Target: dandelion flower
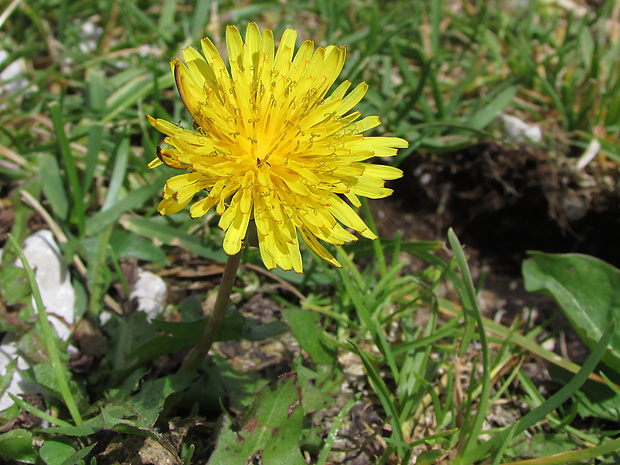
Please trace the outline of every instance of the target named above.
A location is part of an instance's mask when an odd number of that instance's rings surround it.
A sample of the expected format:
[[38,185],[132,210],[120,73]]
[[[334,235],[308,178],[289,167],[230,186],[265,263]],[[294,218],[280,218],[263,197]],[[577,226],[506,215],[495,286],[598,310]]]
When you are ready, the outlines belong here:
[[401,177],[403,172],[394,167],[363,162],[373,157],[394,156],[399,148],[408,147],[405,140],[393,137],[366,137],[362,133],[381,124],[377,116],[362,117],[359,111],[350,112],[366,93],[367,85],[363,82],[349,92],[350,82],[344,81],[328,96],[328,92],[342,70],[345,58],[345,48],[341,46],[315,47],[313,41],[305,41],[295,54],[296,32],[291,29],[285,31],[276,50],[272,31],[259,29],[256,24],[248,24],[244,41],[236,27],[228,26],[226,33],[229,68],[210,39],[201,40],[202,54],[192,47],[183,50],[184,62],[175,58],[171,63],[179,93],[194,122],[193,131],[163,120],[147,116],[151,125],[167,136],[164,141],[169,147],[158,150],[158,157],[148,165],[152,168],[161,164],[187,171],[167,181],[158,211],[164,215],[179,212],[197,196],[202,197],[190,207],[190,216],[198,219],[213,208],[220,217],[219,225],[225,232],[223,247],[229,256],[238,253],[243,245],[250,221],[255,222],[261,258],[268,269],[278,267],[303,272],[299,238],[318,256],[336,266],[341,266],[319,241],[340,245],[357,239],[352,230],[369,239],[376,237],[351,206],[360,207],[359,197],[382,198],[391,194],[393,190],[384,187],[385,181]]

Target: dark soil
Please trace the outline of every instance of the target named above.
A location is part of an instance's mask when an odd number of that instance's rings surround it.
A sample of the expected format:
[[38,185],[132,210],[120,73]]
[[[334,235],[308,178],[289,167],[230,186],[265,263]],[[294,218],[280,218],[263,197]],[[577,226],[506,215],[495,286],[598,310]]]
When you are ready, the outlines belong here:
[[569,159],[559,162],[534,151],[503,146],[495,143],[484,143],[454,154],[434,155],[415,153],[403,162],[404,177],[391,185],[395,192],[391,198],[381,201],[378,223],[384,225],[384,233],[391,236],[396,229],[402,230],[405,239],[444,239],[447,228],[452,227],[462,243],[469,247],[469,253],[483,265],[487,265],[494,274],[517,276],[529,249],[552,253],[580,253],[592,255],[620,267],[620,248],[613,246],[620,235],[620,194],[618,190],[618,166],[612,163],[591,163],[583,172],[577,172]]

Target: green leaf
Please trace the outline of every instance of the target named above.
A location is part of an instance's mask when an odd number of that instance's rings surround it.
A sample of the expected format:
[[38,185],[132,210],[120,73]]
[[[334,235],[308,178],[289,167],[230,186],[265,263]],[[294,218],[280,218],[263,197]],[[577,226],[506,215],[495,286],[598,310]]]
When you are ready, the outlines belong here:
[[128,403],[138,411],[146,424],[153,426],[163,407],[165,399],[172,394],[183,390],[190,386],[191,382],[194,378],[194,374],[184,373],[176,373],[178,374],[169,375],[163,378],[144,382],[139,393],[129,399]]
[[429,465],[437,463],[440,459],[446,455],[446,451],[433,449],[434,450],[429,450],[423,451],[417,456],[416,460],[416,464],[425,465]]
[[302,390],[302,403],[304,412],[309,413],[320,410],[332,404],[335,400],[333,394],[340,393],[342,388],[343,375],[341,370],[337,368],[332,364],[319,365],[316,371],[304,366],[301,359],[298,363],[294,364],[293,369],[298,375],[299,382]]
[[243,465],[257,461],[265,465],[305,465],[299,446],[299,440],[303,419],[301,404],[301,397],[296,374],[289,373],[282,376],[262,389],[257,395],[253,403],[233,422],[226,416],[215,449],[207,465]]
[[41,173],[44,173],[43,180],[43,192],[51,207],[54,214],[64,221],[67,219],[69,210],[69,200],[64,187],[65,183],[61,175],[60,168],[56,157],[49,155],[42,155],[40,161],[40,167]]
[[111,280],[111,274],[107,264],[108,251],[109,241],[113,227],[111,224],[95,237],[84,237],[81,242],[85,250],[88,261],[87,277],[90,294],[89,311],[94,315],[98,315],[102,309],[101,302]]
[[333,347],[329,347],[326,343],[324,334],[319,325],[319,314],[315,312],[304,310],[297,308],[293,308],[283,310],[284,317],[294,334],[296,339],[304,350],[308,353],[314,362],[318,364],[328,364],[335,362],[337,354]]
[[58,142],[58,146],[62,157],[66,179],[72,199],[71,204],[73,208],[72,214],[82,229],[84,217],[84,198],[78,176],[77,164],[70,146],[68,136],[65,131],[63,109],[58,102],[52,102],[49,107]]
[[[63,400],[61,383],[58,380],[58,376],[51,363],[37,363],[31,369],[34,376],[33,381],[47,389],[56,397],[60,400]],[[75,380],[72,376],[71,372],[63,365],[62,370],[66,379],[74,401],[81,410],[86,410],[89,405],[85,394],[83,385]],[[21,371],[24,376],[29,376],[29,371]]]
[[45,432],[50,433],[63,434],[71,436],[88,436],[102,430],[112,430],[125,433],[150,437],[158,441],[159,437],[153,426],[163,408],[165,400],[172,394],[183,390],[190,386],[194,375],[190,374],[174,374],[163,378],[144,382],[141,390],[124,402],[110,403],[100,407],[101,413],[77,426],[65,426],[46,428]]
[[[593,417],[616,422],[620,422],[620,396],[609,387],[598,382],[587,381],[579,392],[575,393],[572,401],[577,404],[577,412],[582,418],[589,417]],[[565,384],[570,379],[569,372],[558,367],[550,366],[549,372],[553,380],[561,385]]]
[[[82,460],[94,449],[97,444],[96,443],[77,451],[74,453],[61,464],[63,465],[83,465],[84,463]],[[95,462],[91,462],[91,464]]]
[[87,99],[88,105],[92,110],[95,113],[99,115],[104,115],[106,108],[106,79],[105,72],[98,67],[86,68]]
[[127,169],[127,164],[129,156],[129,149],[130,141],[126,131],[123,131],[117,144],[114,157],[114,162],[112,172],[110,178],[109,185],[104,203],[101,209],[101,212],[108,210],[112,205],[117,204],[119,193],[123,183]]
[[259,376],[256,371],[241,372],[237,371],[225,360],[216,353],[211,353],[203,365],[204,372],[199,378],[195,379],[189,389],[185,391],[179,403],[183,408],[192,409],[198,404],[201,412],[212,412],[216,414],[221,414],[223,403],[231,411],[240,412],[254,400],[257,392],[267,384],[266,380]]
[[22,429],[16,429],[0,435],[0,456],[5,458],[33,464],[37,459],[38,455],[35,450],[33,444],[33,436],[29,431]]
[[[86,236],[92,236],[98,234],[109,225],[117,222],[121,215],[129,210],[142,206],[145,202],[153,197],[157,192],[161,190],[161,186],[159,182],[160,177],[156,182],[140,187],[121,199],[113,203],[109,204],[105,210],[103,209],[86,220]],[[109,197],[111,200],[115,197]]]
[[[208,319],[203,319],[190,322],[173,322],[161,320],[152,320],[153,327],[168,334],[158,335],[136,348],[131,355],[143,361],[150,360],[156,357],[194,346],[198,343],[207,323]],[[264,340],[279,335],[288,328],[286,324],[280,321],[274,321],[263,324],[259,323],[254,320],[243,317],[237,310],[229,310],[224,318],[216,339],[218,341],[245,339],[252,341]]]
[[587,383],[583,391],[579,391],[575,396],[573,400],[578,403],[577,408],[577,412],[582,418],[587,417],[593,417],[616,422],[620,421],[620,397],[605,386],[598,383]]
[[2,289],[2,296],[7,305],[13,305],[22,301],[31,295],[31,291],[26,272],[23,268],[12,265],[4,265],[0,267],[0,289]]
[[6,373],[0,377],[0,397],[3,396],[8,386],[9,386],[13,376],[17,368],[17,363],[19,359],[15,358],[5,365],[4,369]]
[[55,440],[48,440],[40,447],[39,454],[47,465],[61,465],[75,453],[75,449],[71,445]]
[[106,99],[106,106],[109,113],[101,120],[106,123],[115,120],[121,112],[130,107],[150,93],[157,82],[157,88],[168,88],[174,83],[172,74],[167,74],[156,79],[145,69],[135,69],[137,75],[132,79],[124,84]]
[[260,390],[255,399],[236,420],[232,421],[226,416],[215,449],[207,465],[244,465],[257,460],[264,465],[301,465],[306,464],[299,449],[299,438],[301,431],[303,416],[301,405],[301,397],[296,373],[286,373]]
[[138,311],[130,314],[128,318],[112,318],[102,327],[109,337],[108,349],[108,353],[107,357],[112,363],[113,370],[117,371],[129,368],[133,364],[130,354],[137,348],[158,336],[156,329],[147,320],[147,316],[145,312]]
[[119,259],[136,258],[151,263],[156,263],[167,264],[168,260],[165,252],[151,241],[146,240],[142,237],[128,231],[114,230],[112,233],[109,244]]
[[511,85],[504,89],[487,105],[475,114],[471,116],[468,122],[473,128],[481,130],[487,126],[510,104],[511,104],[521,86],[518,85]]
[[183,247],[187,250],[196,255],[216,261],[225,262],[227,257],[224,251],[220,248],[213,248],[204,246],[199,238],[186,233],[176,227],[170,226],[165,223],[168,220],[164,218],[154,218],[130,217],[121,218],[121,224],[128,230],[142,236],[168,244],[178,245]]
[[556,454],[560,454],[571,450],[575,450],[577,446],[576,441],[571,438],[567,433],[551,434],[540,433],[535,435],[530,438],[525,438],[514,445],[507,451],[506,455],[513,458],[518,459],[532,458],[548,456]]
[[[530,252],[532,256],[523,263],[523,271],[526,291],[538,292],[553,296],[577,333],[590,348],[594,347],[612,320],[620,318],[620,270],[594,257],[576,254],[556,255],[537,252]],[[608,350],[601,360],[620,373],[620,334],[616,333],[612,336]]]

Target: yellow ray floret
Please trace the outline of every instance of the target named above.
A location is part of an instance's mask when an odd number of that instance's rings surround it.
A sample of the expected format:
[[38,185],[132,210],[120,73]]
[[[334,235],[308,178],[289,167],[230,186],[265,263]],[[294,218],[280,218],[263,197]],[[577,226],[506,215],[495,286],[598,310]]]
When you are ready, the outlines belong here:
[[408,145],[405,140],[393,137],[369,137],[362,134],[380,124],[376,116],[361,118],[359,112],[350,112],[365,95],[368,86],[363,82],[348,92],[351,82],[345,81],[327,96],[344,66],[345,50],[342,46],[315,47],[313,42],[305,41],[295,54],[297,34],[292,28],[285,31],[276,50],[273,34],[268,30],[261,31],[256,24],[248,24],[244,40],[235,26],[229,26],[226,32],[227,66],[214,44],[207,38],[202,41],[202,53],[191,47],[183,50],[183,60],[173,59],[171,66],[182,101],[193,118],[195,130],[184,129],[170,122],[147,116],[149,123],[165,135],[167,147],[158,150],[157,158],[149,164],[150,169],[162,164],[187,172],[168,179],[158,211],[162,214],[177,213],[198,196],[189,211],[193,218],[201,217],[214,208],[220,219],[218,224],[225,232],[223,250],[232,255],[241,251],[251,220],[255,223],[261,257],[268,269],[278,267],[303,272],[299,238],[319,257],[336,266],[341,266],[320,241],[338,245],[358,239],[350,230],[371,239],[376,237],[345,199],[355,207],[360,207],[359,197],[380,198],[390,195],[393,190],[384,187],[385,181],[400,178],[403,172],[394,167],[363,162],[374,157],[389,157]]

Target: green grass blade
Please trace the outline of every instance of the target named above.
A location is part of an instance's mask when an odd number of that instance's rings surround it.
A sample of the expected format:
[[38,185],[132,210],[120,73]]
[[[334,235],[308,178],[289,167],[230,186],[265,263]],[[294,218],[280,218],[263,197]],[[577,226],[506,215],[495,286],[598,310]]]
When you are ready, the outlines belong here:
[[[405,439],[399,419],[399,413],[392,399],[392,395],[380,374],[374,366],[365,352],[360,349],[355,344],[351,342],[352,351],[359,355],[365,368],[368,378],[380,401],[389,419],[394,439],[400,443],[405,443]],[[405,451],[401,450],[398,455],[402,457]]]
[[477,129],[482,130],[498,117],[500,113],[506,109],[512,102],[520,88],[520,85],[509,85],[498,94],[497,94],[493,100],[480,110],[473,115],[469,117],[468,123],[473,127]]
[[73,200],[72,204],[74,208],[72,212],[72,217],[77,224],[80,231],[83,231],[84,221],[84,202],[75,161],[72,154],[67,135],[65,132],[61,105],[57,102],[52,102],[49,107],[60,151],[62,156],[64,168],[69,186],[69,191]]
[[170,29],[175,27],[175,19],[177,4],[177,0],[164,0],[164,1],[161,7],[161,11],[158,23],[158,29],[167,36],[171,36]]
[[108,209],[117,202],[120,190],[122,186],[125,176],[129,154],[129,137],[126,131],[120,137],[120,141],[115,152],[114,166],[105,200],[101,210],[104,211]]
[[54,214],[62,221],[68,221],[70,200],[67,197],[59,165],[55,156],[45,154],[40,157],[40,166],[41,172],[46,174],[43,177],[43,192]]
[[225,262],[227,256],[221,248],[211,247],[205,247],[199,237],[185,233],[177,228],[147,218],[126,215],[122,217],[120,221],[122,225],[126,229],[139,235],[151,239],[155,239],[167,244],[172,244],[181,246],[192,253],[202,257],[216,261]]
[[64,373],[57,347],[53,335],[53,330],[47,317],[47,313],[42,300],[33,270],[29,264],[20,246],[13,236],[9,234],[9,240],[16,252],[27,274],[34,298],[39,321],[48,352],[62,397],[76,425],[80,424],[82,419]]
[[324,440],[324,444],[315,465],[325,465],[329,453],[333,447],[339,430],[345,418],[353,407],[360,399],[363,394],[358,392],[347,402],[334,419],[329,432]]
[[205,25],[209,24],[209,14],[211,7],[211,0],[197,0],[195,3],[195,8],[192,17],[190,30],[191,32],[191,36],[197,39],[202,39],[203,37]]
[[491,384],[491,364],[488,344],[481,313],[477,303],[477,298],[470,271],[465,258],[462,247],[457,237],[451,228],[448,232],[448,239],[460,269],[465,289],[468,297],[470,308],[473,314],[472,318],[477,324],[481,347],[482,355],[482,366],[483,370],[481,384],[481,391],[473,423],[467,431],[467,436],[462,449],[465,454],[471,448],[477,439],[481,431],[485,417],[490,396]]
[[89,265],[87,271],[87,275],[90,294],[89,305],[89,313],[94,316],[98,316],[102,312],[103,298],[106,291],[106,281],[105,274],[108,270],[106,264],[107,260],[108,246],[110,238],[114,225],[108,225],[101,233],[97,235],[96,242],[97,246],[95,251],[89,258]]
[[339,271],[348,295],[352,300],[356,310],[363,324],[381,353],[385,358],[387,363],[390,368],[396,382],[398,382],[399,376],[399,371],[394,358],[394,355],[382,329],[377,320],[373,315],[373,311],[366,305],[365,297],[359,288],[355,287],[349,275],[358,270],[346,255],[340,248],[339,253],[339,259],[344,266]]
[[8,393],[8,395],[20,408],[53,425],[64,427],[74,427],[70,423],[63,420],[57,418],[35,407],[22,399],[17,397],[11,393]]
[[165,176],[161,176],[151,183],[141,187],[119,200],[104,211],[100,211],[92,216],[86,223],[85,232],[85,236],[92,236],[98,233],[111,224],[116,222],[123,213],[141,206],[154,195],[161,190],[161,180]]
[[93,123],[89,129],[88,138],[88,144],[86,158],[86,164],[83,176],[82,189],[83,192],[89,192],[91,187],[97,165],[99,153],[102,144],[101,143],[104,136],[104,126],[98,123]]
[[[380,237],[377,237],[372,243],[376,261],[379,267],[380,273],[382,277],[386,276],[387,272],[387,267],[384,253],[383,248]],[[361,201],[364,214],[365,220],[371,230],[378,236],[375,222],[367,200],[364,197]]]

